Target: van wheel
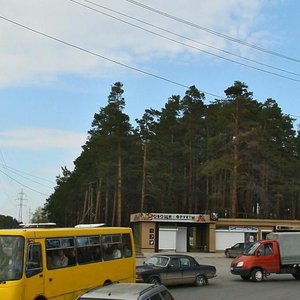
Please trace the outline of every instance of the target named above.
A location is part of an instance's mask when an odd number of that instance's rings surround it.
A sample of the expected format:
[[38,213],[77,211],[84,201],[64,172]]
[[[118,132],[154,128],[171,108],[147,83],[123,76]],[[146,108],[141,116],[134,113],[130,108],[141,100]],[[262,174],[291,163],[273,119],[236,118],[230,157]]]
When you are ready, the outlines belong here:
[[230,254],[228,250],[225,251],[225,256],[228,258],[230,258]]
[[255,269],[251,272],[251,274],[252,280],[256,282],[260,282],[263,281],[263,277],[264,275],[262,270],[258,268],[257,268]]

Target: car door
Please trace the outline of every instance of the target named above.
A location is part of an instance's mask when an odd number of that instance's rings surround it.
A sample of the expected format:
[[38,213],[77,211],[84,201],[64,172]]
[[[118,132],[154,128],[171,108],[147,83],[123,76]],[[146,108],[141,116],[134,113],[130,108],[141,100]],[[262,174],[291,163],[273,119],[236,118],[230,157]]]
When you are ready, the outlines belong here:
[[192,260],[188,257],[182,257],[181,259],[180,257],[180,262],[182,273],[182,284],[190,284],[194,282],[195,281],[196,273],[196,269]]
[[244,247],[243,243],[238,243],[234,245],[231,250],[231,256],[235,257],[240,255],[244,248]]
[[26,294],[23,299],[35,299],[39,295],[43,295],[44,291],[44,275],[43,271],[42,252],[41,243],[36,242],[28,245],[27,249],[26,264],[26,275],[25,286]]
[[257,251],[256,256],[257,254],[257,261],[264,267],[265,271],[271,273],[280,271],[279,270],[279,259],[274,259],[274,255],[275,256],[272,242],[268,243],[266,243],[260,246]]
[[167,285],[171,285],[180,284],[182,280],[182,272],[180,266],[180,262],[178,258],[171,258],[168,264],[165,269],[165,270],[161,275],[161,280],[163,284]]

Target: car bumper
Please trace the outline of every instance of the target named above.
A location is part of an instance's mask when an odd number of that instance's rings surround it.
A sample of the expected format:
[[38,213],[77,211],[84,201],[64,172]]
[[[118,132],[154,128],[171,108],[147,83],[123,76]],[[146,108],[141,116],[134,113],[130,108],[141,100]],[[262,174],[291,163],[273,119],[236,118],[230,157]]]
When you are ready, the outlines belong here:
[[249,276],[251,271],[247,269],[235,267],[231,267],[230,272],[231,270],[231,274],[243,276]]
[[218,276],[214,273],[208,273],[205,275],[207,279],[211,279],[215,277],[216,277]]

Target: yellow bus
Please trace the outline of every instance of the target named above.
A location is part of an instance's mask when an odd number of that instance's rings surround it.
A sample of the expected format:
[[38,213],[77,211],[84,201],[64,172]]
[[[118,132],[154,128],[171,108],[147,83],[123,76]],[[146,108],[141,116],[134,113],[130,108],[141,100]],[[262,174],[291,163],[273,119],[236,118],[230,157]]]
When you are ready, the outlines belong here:
[[130,228],[114,227],[79,227],[75,228],[31,228],[0,230],[0,298],[7,300],[74,300],[78,296],[89,289],[113,282],[135,282],[135,250],[132,232]]

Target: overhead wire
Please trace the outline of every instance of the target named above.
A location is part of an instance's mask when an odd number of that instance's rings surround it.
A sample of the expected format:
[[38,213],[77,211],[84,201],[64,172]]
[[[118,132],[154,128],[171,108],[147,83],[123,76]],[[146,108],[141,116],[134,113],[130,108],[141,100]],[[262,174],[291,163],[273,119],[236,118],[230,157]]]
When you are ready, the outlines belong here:
[[0,168],[0,172],[6,176],[20,185],[28,189],[41,195],[49,197],[50,195],[47,194],[39,191],[30,187],[27,185],[14,178],[2,170]]
[[[22,173],[40,180],[47,181],[52,183],[52,181],[48,180],[45,179],[38,176],[33,175],[10,167],[6,164],[2,150],[0,149],[2,163],[0,163],[0,172],[10,179],[24,187],[29,189],[35,192],[48,197],[49,195],[46,194],[28,186],[8,174],[8,172],[11,172],[18,176],[22,177],[22,178],[33,182],[44,187],[51,189],[53,189],[53,187],[51,187],[47,186],[40,182],[38,182],[22,175],[17,172]],[[2,171],[1,169],[2,167]]]
[[[36,180],[30,179],[30,178],[23,175],[20,173],[26,174],[28,176],[34,177],[34,178],[46,181],[46,180],[37,176],[17,170],[13,168],[6,166],[5,165],[5,170],[10,172],[16,175],[39,185],[50,189],[53,189],[53,187],[48,186]],[[0,169],[1,167],[3,168],[4,166],[0,164]]]
[[[224,57],[220,55],[216,54],[210,52],[196,47],[170,38],[154,32],[139,26],[123,20],[93,8],[74,0],[68,0],[74,3],[82,6],[89,9],[107,16],[115,19],[119,21],[135,27],[147,32],[155,35],[184,46],[189,47],[194,49],[219,58],[230,62],[236,64],[256,70],[286,79],[291,80],[296,82],[300,82],[300,80],[283,75],[270,71],[253,66],[243,63]],[[262,65],[268,66],[269,67],[275,69],[298,76],[300,76],[300,74],[295,73],[291,72],[265,64],[257,62],[253,60],[252,61],[253,61]],[[90,1],[84,0],[83,1],[91,3],[94,3]],[[246,59],[250,62],[252,60],[250,59]],[[100,5],[96,4],[94,4],[98,6]],[[236,55],[231,53],[230,53],[232,55]],[[239,56],[242,58],[244,57]],[[171,33],[173,32],[168,32]]]
[[162,11],[141,3],[137,1],[133,0],[124,0],[130,3],[140,7],[147,10],[151,11],[155,13],[174,20],[183,24],[193,27],[222,38],[245,46],[265,53],[285,59],[295,62],[300,63],[300,60],[275,51],[269,50],[264,48],[247,42],[218,32],[200,25],[191,22],[181,18]]
[[[289,74],[297,76],[300,76],[300,74],[280,68],[261,62],[243,56],[202,42],[196,40],[179,34],[156,25],[144,21],[140,19],[104,6],[89,0],[81,0],[83,1],[101,8],[114,13],[138,22],[167,33],[172,35],[189,41],[224,53],[247,61],[253,63],[272,69]],[[296,79],[278,74],[279,73],[269,72],[266,70],[258,68],[218,55],[197,47],[175,40],[134,24],[116,17],[99,10],[91,7],[80,2],[75,0],[69,0],[69,1],[101,14],[114,19],[118,21],[137,28],[147,32],[165,39],[202,52],[228,61],[232,63],[242,65],[242,66],[265,72],[291,80],[297,81]]]
[[[68,46],[84,52],[89,54],[103,59],[116,64],[137,72],[171,83],[175,85],[180,86],[186,88],[191,87],[187,85],[167,78],[147,71],[134,67],[128,65],[115,60],[104,56],[84,48],[63,40],[37,30],[22,24],[13,20],[0,15],[0,18],[8,22],[24,29],[28,30],[37,34]],[[209,92],[201,90],[198,90],[201,92],[207,95],[222,99],[225,99],[225,97]]]
[[[0,18],[10,23],[22,28],[30,31],[47,38],[68,46],[73,48],[84,52],[102,59],[113,63],[129,69],[149,76],[159,79],[172,84],[186,88],[187,88],[191,87],[187,85],[167,78],[147,71],[128,65],[110,58],[106,57],[105,56],[84,48],[63,40],[37,30],[22,24],[13,20],[0,15]],[[201,90],[198,90],[201,92],[208,95],[219,98],[224,99],[224,97],[215,94]]]

